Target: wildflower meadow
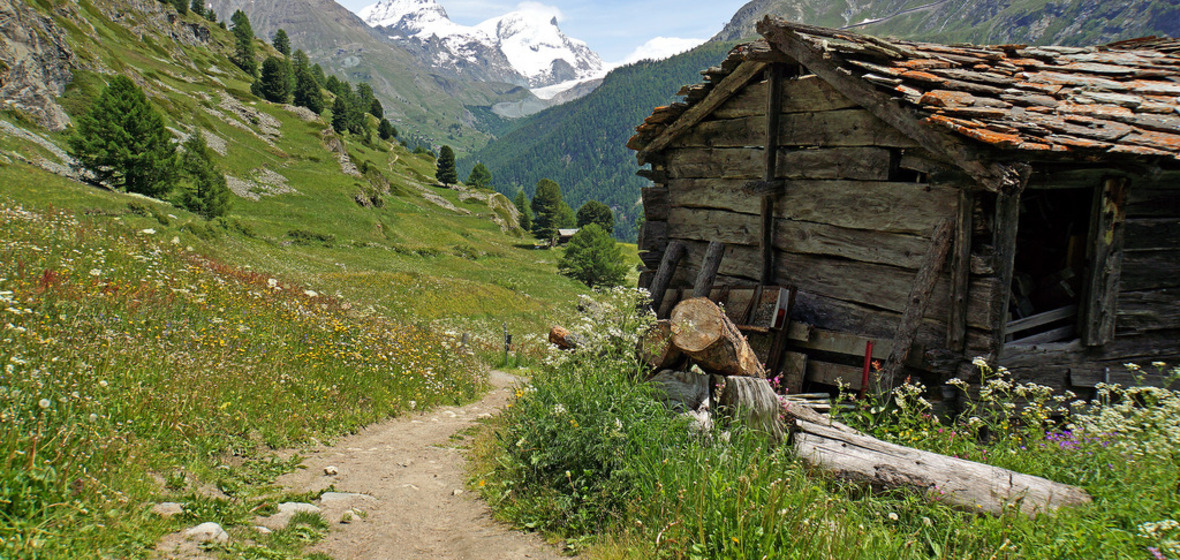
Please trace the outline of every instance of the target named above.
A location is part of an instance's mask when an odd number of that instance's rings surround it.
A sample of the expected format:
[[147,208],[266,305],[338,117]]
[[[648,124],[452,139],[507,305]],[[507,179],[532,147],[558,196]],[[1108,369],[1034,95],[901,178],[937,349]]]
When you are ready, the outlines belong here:
[[194,253],[179,236],[59,211],[29,209],[0,200],[0,478],[0,558],[40,558],[88,556],[137,557],[172,525],[146,513],[152,499],[167,487],[178,493],[202,480],[219,480],[227,457],[264,462],[273,449],[354,431],[373,421],[410,410],[472,399],[484,384],[478,367],[453,352],[447,339],[412,325],[357,312],[337,298],[260,273],[232,267]]
[[[568,547],[597,558],[756,559],[768,558],[965,559],[1180,559],[1180,464],[1177,452],[1180,392],[1159,388],[1102,386],[1091,400],[1012,380],[1006,371],[978,360],[977,392],[958,379],[950,382],[964,390],[962,409],[953,414],[937,414],[922,385],[908,382],[883,395],[847,400],[838,409],[841,421],[884,440],[1023,472],[1082,487],[1093,497],[1093,504],[1029,517],[1015,511],[998,517],[957,509],[938,500],[937,489],[876,491],[805,467],[786,446],[770,447],[764,439],[723,421],[704,433],[690,430],[688,420],[664,409],[642,380],[645,372],[632,356],[638,334],[651,318],[616,292],[601,296],[604,302],[579,305],[596,334],[587,345],[571,352],[556,351],[517,392],[516,401],[482,441],[473,480],[503,519],[562,538]],[[1153,367],[1180,378],[1180,370],[1153,363]]]

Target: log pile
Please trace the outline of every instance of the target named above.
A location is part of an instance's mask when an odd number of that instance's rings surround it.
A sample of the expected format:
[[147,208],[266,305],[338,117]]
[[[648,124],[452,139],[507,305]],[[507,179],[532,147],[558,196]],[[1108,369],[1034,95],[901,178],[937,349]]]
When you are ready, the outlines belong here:
[[[1015,511],[1032,516],[1090,502],[1090,497],[1079,488],[983,464],[884,442],[837,422],[815,408],[827,409],[831,405],[817,403],[815,399],[780,399],[766,379],[766,371],[737,327],[714,302],[704,298],[692,298],[679,303],[672,311],[670,320],[659,322],[643,340],[639,356],[657,372],[648,381],[659,388],[666,406],[692,416],[696,427],[704,429],[712,425],[712,414],[720,413],[750,429],[767,435],[775,443],[788,442],[807,466],[877,489],[907,487],[921,490],[929,500],[941,501],[969,511],[998,515]],[[689,372],[685,362],[689,362],[704,373]]]

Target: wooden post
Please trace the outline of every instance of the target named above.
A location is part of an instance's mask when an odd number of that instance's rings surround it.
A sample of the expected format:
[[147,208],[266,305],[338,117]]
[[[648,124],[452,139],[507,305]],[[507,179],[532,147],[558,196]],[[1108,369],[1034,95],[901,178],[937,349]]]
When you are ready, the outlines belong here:
[[685,254],[687,250],[683,242],[673,241],[668,244],[655,277],[651,285],[652,309],[658,313],[673,275],[678,264]]
[[[767,97],[767,126],[764,157],[764,181],[771,182],[775,180],[777,173],[778,143],[780,116],[782,104],[782,81],[784,77],[784,67],[780,62],[770,65],[766,73],[769,89]],[[761,203],[761,237],[760,242],[762,265],[760,277],[762,285],[775,285],[774,246],[774,222],[776,193],[763,195]]]
[[1095,194],[1088,250],[1090,264],[1086,284],[1082,330],[1082,342],[1088,346],[1100,346],[1113,339],[1116,318],[1115,314],[1123,254],[1125,211],[1128,180],[1124,178],[1111,178],[1105,180]]
[[695,281],[693,291],[691,297],[695,298],[702,297],[709,297],[711,291],[717,275],[720,264],[724,255],[725,247],[724,243],[717,241],[712,241],[709,245],[705,256]]
[[949,250],[952,234],[953,221],[948,219],[939,224],[934,233],[931,246],[915,278],[904,313],[895,333],[891,350],[883,370],[884,380],[891,390],[894,376],[899,372],[909,352],[926,309]]
[[973,230],[973,214],[975,199],[974,195],[968,188],[961,188],[959,199],[959,208],[953,244],[951,301],[947,337],[947,349],[955,353],[962,353],[966,338],[972,234]]
[[1031,167],[1027,165],[1010,168],[1011,176],[1004,181],[1009,187],[1002,188],[997,197],[993,236],[993,245],[995,256],[996,273],[999,280],[1000,292],[992,302],[992,307],[989,311],[989,317],[993,322],[993,348],[988,360],[994,363],[1001,355],[1007,334],[1008,310],[1011,294],[1011,288],[1014,271],[1020,208],[1020,198],[1031,174]]

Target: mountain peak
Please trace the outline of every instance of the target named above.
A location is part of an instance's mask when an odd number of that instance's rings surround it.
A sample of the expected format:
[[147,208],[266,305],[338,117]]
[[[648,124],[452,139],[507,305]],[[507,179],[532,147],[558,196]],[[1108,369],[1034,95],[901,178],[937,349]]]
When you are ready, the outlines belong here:
[[362,19],[394,40],[420,49],[432,64],[449,68],[460,73],[478,71],[489,81],[500,81],[538,88],[569,81],[597,77],[605,70],[601,58],[583,42],[565,36],[558,26],[559,16],[551,9],[519,9],[472,26],[466,26],[452,22],[437,0],[383,0],[358,12]]

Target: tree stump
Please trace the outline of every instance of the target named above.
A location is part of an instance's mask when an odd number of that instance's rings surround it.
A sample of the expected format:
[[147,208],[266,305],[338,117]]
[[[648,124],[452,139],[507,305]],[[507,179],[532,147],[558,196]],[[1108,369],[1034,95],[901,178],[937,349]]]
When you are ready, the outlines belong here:
[[717,304],[705,298],[691,298],[680,303],[673,309],[670,321],[673,344],[705,370],[723,375],[766,378],[765,369],[741,332],[726,316]]
[[731,411],[735,418],[750,429],[767,434],[777,444],[784,440],[785,434],[780,416],[783,408],[777,396],[766,379],[741,376],[728,376],[725,380],[725,385],[718,398],[718,404],[724,409]]

